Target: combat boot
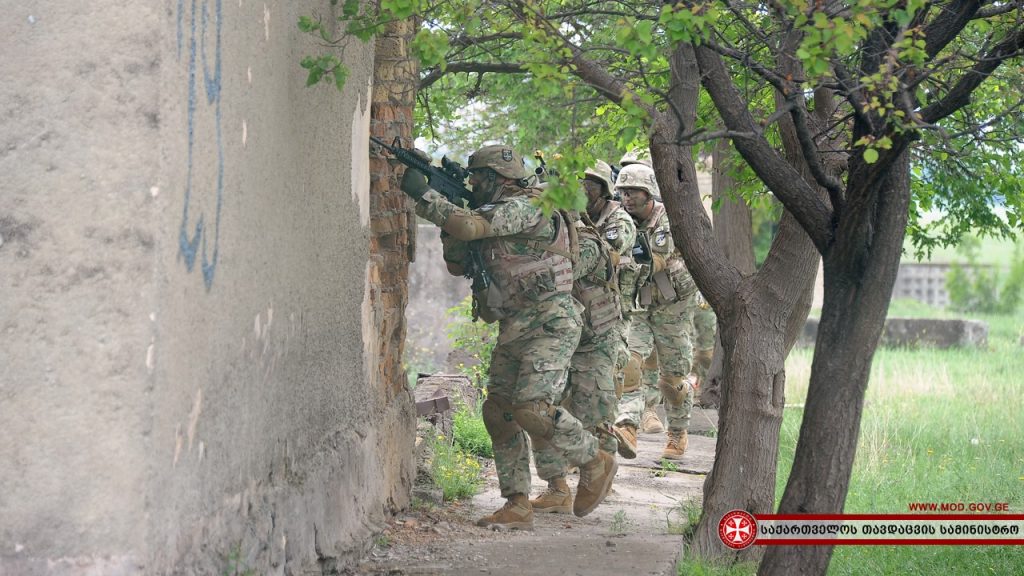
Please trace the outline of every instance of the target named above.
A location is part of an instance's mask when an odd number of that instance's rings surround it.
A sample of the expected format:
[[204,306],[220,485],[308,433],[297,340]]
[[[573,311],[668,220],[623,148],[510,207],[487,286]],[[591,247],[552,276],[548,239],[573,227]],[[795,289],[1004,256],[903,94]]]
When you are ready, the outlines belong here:
[[670,430],[667,436],[667,444],[662,454],[662,458],[672,460],[680,460],[685,452],[688,441],[687,430],[680,430],[676,431]]
[[635,459],[637,455],[637,431],[635,426],[631,424],[622,424],[624,425],[611,427],[618,442],[617,453],[625,459]]
[[573,501],[570,489],[564,477],[560,477],[549,481],[548,487],[539,497],[530,500],[533,510],[538,513],[571,513]]
[[664,428],[659,416],[653,407],[647,407],[644,411],[641,417],[640,429],[643,433],[656,434],[663,432]]
[[477,526],[485,527],[511,529],[528,530],[532,531],[534,527],[532,505],[525,494],[515,494],[507,500],[504,506],[490,515],[482,517],[476,522]]
[[618,466],[615,456],[599,449],[596,457],[590,461],[580,466],[580,480],[578,485],[576,497],[573,504],[573,512],[578,517],[584,517],[595,509],[605,498],[609,492]]

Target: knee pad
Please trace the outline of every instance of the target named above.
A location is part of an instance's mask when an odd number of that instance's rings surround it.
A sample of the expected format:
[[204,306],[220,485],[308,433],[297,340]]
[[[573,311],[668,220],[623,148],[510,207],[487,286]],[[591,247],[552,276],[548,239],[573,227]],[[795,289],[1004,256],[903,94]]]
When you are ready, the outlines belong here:
[[514,419],[510,405],[506,402],[493,396],[488,396],[482,406],[482,419],[493,443],[504,444],[521,430],[520,426]]
[[663,375],[658,379],[658,387],[667,403],[675,407],[681,406],[686,398],[689,388],[689,384],[683,376]]
[[535,441],[542,442],[546,441],[553,437],[554,427],[554,415],[557,409],[546,401],[530,401],[512,406],[512,416],[518,426],[525,430]]
[[623,380],[622,387],[623,393],[627,393],[635,391],[639,389],[642,375],[642,365],[643,361],[639,354],[631,353],[630,357],[625,366],[623,372]]
[[656,346],[652,351],[650,355],[644,360],[643,365],[643,370],[648,371],[655,371],[659,369],[659,359]]

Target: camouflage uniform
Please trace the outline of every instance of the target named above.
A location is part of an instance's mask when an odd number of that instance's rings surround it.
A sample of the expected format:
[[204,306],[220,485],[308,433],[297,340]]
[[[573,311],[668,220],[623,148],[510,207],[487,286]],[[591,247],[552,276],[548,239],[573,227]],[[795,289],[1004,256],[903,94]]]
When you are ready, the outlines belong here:
[[[565,232],[563,219],[557,215],[549,219],[530,201],[536,191],[506,185],[496,200],[471,211],[489,221],[489,236],[466,243],[447,236],[443,244],[445,261],[462,262],[470,249],[478,249],[486,255],[497,252],[508,254],[485,263],[493,288],[487,293],[474,293],[475,307],[485,321],[499,320],[499,335],[492,355],[487,396],[484,407],[485,421],[491,434],[500,489],[503,497],[529,493],[531,478],[529,466],[529,447],[523,423],[536,445],[550,445],[573,466],[593,460],[598,452],[598,440],[567,410],[553,406],[562,388],[569,362],[582,330],[581,305],[572,298],[569,288],[560,289],[566,280],[571,288],[571,267],[554,266],[554,273],[542,270],[535,274],[512,278],[502,267],[506,259],[516,256],[537,260],[548,252],[550,239]],[[456,207],[435,191],[428,191],[416,205],[418,215],[442,227],[455,214],[468,209]],[[523,286],[527,289],[508,299],[513,284]]]
[[[646,235],[652,254],[663,263],[663,268],[652,274],[649,265],[643,275],[648,277],[640,286],[638,298],[642,310],[632,313],[628,344],[631,355],[646,360],[656,349],[659,371],[658,387],[665,397],[669,431],[685,431],[688,426],[693,399],[693,391],[686,379],[690,372],[693,351],[691,341],[692,319],[695,303],[696,287],[675,247],[669,228],[668,218],[663,205],[655,201],[653,211],[645,221],[637,223],[640,234]],[[618,424],[638,425],[645,403],[644,390],[640,388],[625,391],[619,409]]]
[[[617,451],[617,442],[609,431],[616,418],[618,400],[615,393],[614,368],[617,353],[624,343],[623,326],[618,294],[612,284],[615,271],[611,249],[596,231],[581,224],[577,228],[579,235],[579,257],[573,268],[573,296],[585,306],[582,336],[578,346],[572,355],[567,389],[568,395],[567,409],[580,420],[585,428],[599,437],[601,449],[613,454]],[[534,444],[534,455],[538,476],[546,480],[564,476],[568,468],[566,458],[550,444]]]
[[628,316],[636,296],[636,279],[639,267],[632,259],[632,249],[636,242],[636,226],[632,218],[617,201],[608,201],[593,222],[602,235],[604,239],[619,256],[619,262],[616,268],[616,279],[623,315],[622,338],[616,342],[614,373],[617,398],[622,396],[621,385],[622,371],[628,358],[628,347],[625,339],[629,331],[629,323]]
[[713,310],[703,297],[698,294],[698,304],[695,309],[693,318],[694,334],[693,342],[694,354],[694,360],[692,370],[697,379],[698,386],[702,385],[706,380],[710,365],[715,344],[715,339],[717,327],[717,319]]

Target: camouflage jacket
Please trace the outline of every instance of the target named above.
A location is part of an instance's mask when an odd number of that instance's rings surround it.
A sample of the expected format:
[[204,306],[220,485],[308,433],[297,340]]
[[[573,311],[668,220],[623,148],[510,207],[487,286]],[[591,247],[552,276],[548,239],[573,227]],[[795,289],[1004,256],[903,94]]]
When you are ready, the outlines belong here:
[[[474,313],[488,323],[499,320],[513,313],[530,307],[556,294],[570,292],[572,285],[572,266],[569,251],[569,234],[563,219],[558,213],[547,219],[531,201],[539,190],[505,186],[495,201],[471,210],[456,206],[435,191],[428,191],[416,205],[416,214],[438,225],[449,234],[443,238],[444,257],[447,262],[458,264],[465,274],[473,277]],[[455,221],[457,227],[450,226]]]

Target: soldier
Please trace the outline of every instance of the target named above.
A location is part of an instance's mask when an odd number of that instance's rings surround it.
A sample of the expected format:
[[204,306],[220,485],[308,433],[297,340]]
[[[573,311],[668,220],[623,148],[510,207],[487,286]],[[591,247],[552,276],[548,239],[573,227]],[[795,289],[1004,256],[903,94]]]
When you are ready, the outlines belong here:
[[[692,361],[691,329],[696,287],[674,245],[664,205],[654,199],[655,181],[653,169],[641,164],[632,164],[621,169],[615,188],[622,194],[623,205],[637,223],[640,245],[650,252],[640,277],[638,297],[638,304],[642,311],[633,312],[628,340],[630,353],[623,379],[623,394],[617,426],[620,436],[619,453],[627,458],[635,457],[637,424],[645,404],[640,379],[644,360],[656,349],[660,373],[657,384],[665,401],[668,420],[667,442],[662,458],[680,459],[685,451],[693,392],[687,379]],[[649,331],[639,327],[638,323],[646,324]]]
[[[609,200],[611,195],[607,174],[611,169],[601,162],[596,168],[587,170],[582,184],[588,197],[588,214],[596,214],[607,227],[603,232],[593,226],[589,216],[576,221],[579,243],[579,257],[573,268],[573,296],[585,306],[582,338],[571,360],[567,408],[591,433],[600,434],[601,449],[611,454],[617,452],[617,442],[613,435],[612,426],[616,420],[618,403],[615,381],[615,365],[626,344],[617,284],[619,252],[611,247],[610,242],[631,242],[635,229],[631,219],[616,203]],[[534,444],[534,455],[538,476],[548,481],[548,488],[537,498],[530,501],[535,512],[567,512],[572,508],[573,500],[565,478],[568,468],[565,458],[551,446]]]
[[531,482],[528,435],[536,445],[550,445],[564,454],[569,465],[580,465],[580,479],[572,511],[582,517],[594,510],[606,496],[618,466],[614,456],[599,449],[599,442],[569,411],[554,405],[582,330],[579,306],[572,297],[572,271],[569,227],[558,212],[547,218],[532,201],[540,191],[529,186],[523,159],[508,146],[494,145],[478,149],[469,159],[471,194],[468,208],[458,207],[428,186],[425,176],[416,170],[406,170],[400,188],[416,201],[416,213],[442,228],[443,256],[450,274],[461,275],[469,271],[473,277],[473,314],[487,322],[499,322],[499,335],[492,354],[487,395],[482,407],[484,422],[492,441],[501,494],[508,501],[502,508],[478,520],[477,525],[532,530],[533,511],[528,495]]
[[[655,408],[662,400],[661,394],[657,384],[659,377],[657,351],[655,347],[651,346],[652,351],[650,355],[643,360],[642,368],[641,387],[645,401],[645,406],[640,421],[639,430],[645,433],[657,434],[664,431],[664,426]],[[634,148],[624,154],[620,160],[620,166],[624,167],[634,164],[640,164],[648,167],[652,167],[649,151],[644,148]],[[637,327],[638,333],[634,338],[643,338],[650,342],[653,337],[648,326],[639,322]],[[656,180],[653,184],[652,194],[655,200],[661,202],[660,192]]]
[[583,184],[587,199],[587,215],[606,241],[618,255],[619,261],[616,272],[616,280],[620,296],[624,322],[623,335],[616,358],[615,367],[616,396],[621,398],[621,373],[629,356],[625,336],[628,332],[628,315],[635,300],[636,277],[639,267],[632,258],[632,249],[636,242],[636,227],[631,216],[622,208],[621,203],[613,199],[611,175],[611,167],[603,161],[598,161],[596,166],[587,170]]
[[694,357],[692,369],[693,376],[698,390],[703,390],[711,363],[714,350],[717,325],[716,315],[704,297],[698,291],[697,298],[697,305],[694,312],[693,323],[694,329],[693,333]]

